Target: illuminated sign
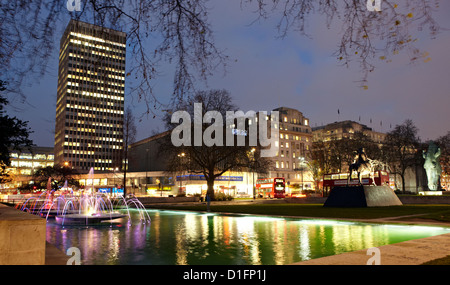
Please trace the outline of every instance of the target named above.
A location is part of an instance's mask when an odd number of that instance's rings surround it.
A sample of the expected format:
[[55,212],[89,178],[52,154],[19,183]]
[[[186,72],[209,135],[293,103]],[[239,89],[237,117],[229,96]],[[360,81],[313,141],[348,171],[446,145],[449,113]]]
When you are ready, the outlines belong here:
[[[99,188],[98,191],[99,193],[110,194],[111,192],[111,188]],[[113,193],[118,194],[123,194],[123,189],[121,189],[113,188]]]
[[232,129],[232,134],[234,135],[238,135],[247,136],[247,131],[245,130],[236,129]]
[[[178,181],[188,181],[186,180],[193,181],[201,181],[206,180],[204,176],[205,175],[183,175],[181,176],[177,176],[176,179]],[[216,178],[215,181],[243,181],[243,176],[220,176]]]

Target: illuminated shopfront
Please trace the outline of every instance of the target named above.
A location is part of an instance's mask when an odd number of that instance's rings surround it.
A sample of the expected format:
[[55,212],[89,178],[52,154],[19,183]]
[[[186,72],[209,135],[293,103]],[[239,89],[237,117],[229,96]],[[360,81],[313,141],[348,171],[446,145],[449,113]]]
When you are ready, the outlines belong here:
[[[253,195],[252,178],[253,180],[252,174],[244,173],[240,173],[235,175],[223,175],[215,179],[214,187],[215,193],[221,193],[235,197],[252,197]],[[181,194],[192,195],[198,195],[205,196],[207,189],[207,184],[204,175],[188,174],[190,175],[182,175],[176,176],[176,183]]]

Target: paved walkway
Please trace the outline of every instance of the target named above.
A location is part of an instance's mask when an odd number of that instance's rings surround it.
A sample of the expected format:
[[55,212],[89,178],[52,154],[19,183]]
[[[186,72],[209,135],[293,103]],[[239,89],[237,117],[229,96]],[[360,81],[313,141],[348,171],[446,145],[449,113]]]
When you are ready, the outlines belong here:
[[[425,238],[407,241],[378,247],[380,259],[380,265],[420,265],[426,262],[450,255],[450,233]],[[368,253],[368,249],[365,249],[357,251],[351,252],[294,263],[294,265],[366,265],[374,254]],[[366,220],[356,219],[354,221],[373,223],[396,223],[406,225],[441,226],[446,227],[450,227],[450,223],[441,222],[433,220],[418,219],[425,214],[418,214],[414,215],[400,216]]]
[[[380,265],[419,265],[425,262],[444,257],[450,255],[450,233],[441,235],[425,238],[408,241],[395,244],[387,245],[378,247],[380,259]],[[372,256],[372,253],[368,255],[367,249],[326,257],[319,258],[296,263],[293,265],[366,265]]]
[[46,244],[46,248],[45,265],[66,265],[68,260],[70,256],[65,255],[65,253],[57,248],[53,245],[47,242]]

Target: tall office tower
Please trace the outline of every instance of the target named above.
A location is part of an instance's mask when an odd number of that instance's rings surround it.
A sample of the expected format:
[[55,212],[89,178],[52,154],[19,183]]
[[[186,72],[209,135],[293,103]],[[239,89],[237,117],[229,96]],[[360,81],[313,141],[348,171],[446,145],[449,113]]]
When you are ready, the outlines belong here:
[[55,165],[68,165],[82,172],[88,172],[92,166],[96,171],[109,171],[121,166],[121,154],[123,147],[123,130],[125,79],[126,38],[125,33],[71,19],[60,42],[60,48],[55,131]]

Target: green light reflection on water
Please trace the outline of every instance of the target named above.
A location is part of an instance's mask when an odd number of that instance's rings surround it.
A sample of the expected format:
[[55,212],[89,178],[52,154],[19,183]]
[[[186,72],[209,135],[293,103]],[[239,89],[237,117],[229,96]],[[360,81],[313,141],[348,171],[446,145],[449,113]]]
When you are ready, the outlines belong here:
[[[63,229],[59,225],[49,224],[47,232],[47,240],[64,251],[73,246],[80,247],[83,264],[191,264],[252,264],[256,265],[289,264],[299,261],[389,244],[446,233],[450,233],[450,228],[356,223],[352,222],[320,219],[299,219],[245,215],[241,216],[230,216],[212,213],[205,213],[174,211],[164,211],[150,210],[151,224],[134,223],[130,228],[124,223],[116,223],[111,227],[67,227]],[[131,211],[134,216],[138,212]]]

